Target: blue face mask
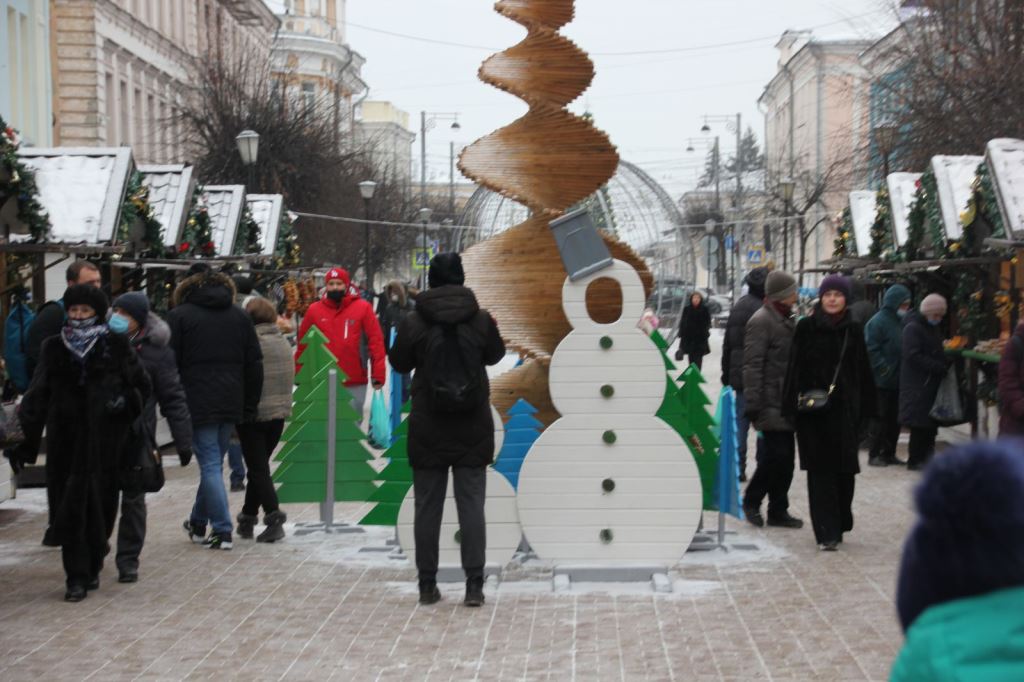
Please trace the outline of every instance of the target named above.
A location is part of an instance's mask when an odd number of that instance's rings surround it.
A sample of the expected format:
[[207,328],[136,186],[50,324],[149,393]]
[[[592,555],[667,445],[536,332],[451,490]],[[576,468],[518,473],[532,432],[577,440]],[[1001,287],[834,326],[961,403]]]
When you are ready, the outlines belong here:
[[928,322],[931,326],[937,326],[941,323],[941,319],[929,319]]
[[899,309],[896,311],[899,318],[903,318],[907,315],[909,311],[903,309]]
[[128,332],[129,328],[129,323],[126,318],[118,314],[113,314],[108,322],[108,326],[111,331],[118,334],[124,334]]

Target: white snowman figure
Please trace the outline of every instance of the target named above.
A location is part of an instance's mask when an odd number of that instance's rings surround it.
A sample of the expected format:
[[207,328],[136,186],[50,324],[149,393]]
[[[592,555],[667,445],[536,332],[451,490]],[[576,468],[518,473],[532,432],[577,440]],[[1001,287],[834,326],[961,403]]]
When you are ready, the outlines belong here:
[[[561,416],[536,441],[524,461],[520,475],[517,498],[519,517],[526,539],[540,558],[558,563],[605,565],[637,564],[671,566],[684,555],[698,527],[703,502],[698,469],[679,434],[655,415],[664,396],[665,370],[662,355],[652,341],[637,328],[645,303],[644,289],[638,273],[627,263],[615,260],[611,266],[574,282],[567,279],[563,287],[563,309],[573,329],[557,347],[551,359],[549,382],[551,398]],[[602,277],[616,281],[622,289],[622,316],[611,324],[599,324],[590,317],[585,306],[588,285]]]
[[[515,498],[516,492],[504,475],[488,466],[486,474],[486,489],[485,512],[487,548],[486,553],[486,566],[491,567],[504,567],[513,557],[521,542],[522,534]],[[439,546],[439,568],[461,567],[460,540],[458,517],[454,496],[454,484],[450,473],[444,505]],[[399,510],[397,526],[398,541],[403,551],[412,560],[415,556],[415,541],[414,532],[415,504],[414,489],[410,488]],[[504,427],[498,411],[492,405],[491,409],[495,427],[495,456],[501,450],[504,438]]]

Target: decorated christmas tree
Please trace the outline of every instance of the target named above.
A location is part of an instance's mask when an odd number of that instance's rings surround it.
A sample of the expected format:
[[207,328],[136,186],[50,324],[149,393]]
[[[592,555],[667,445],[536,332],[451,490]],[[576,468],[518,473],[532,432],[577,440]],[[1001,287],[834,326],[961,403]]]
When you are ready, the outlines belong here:
[[0,225],[8,225],[18,232],[25,230],[30,234],[32,242],[41,243],[47,240],[51,226],[47,210],[42,205],[39,200],[34,170],[19,158],[20,138],[17,131],[5,123],[0,116]]
[[[392,526],[396,525],[401,505],[412,485],[413,475],[408,460],[407,446],[408,436],[408,420],[404,419],[395,430],[396,439],[390,448],[384,452],[383,456],[389,458],[389,462],[377,477],[381,484],[367,500],[378,504],[359,522],[363,525],[375,525]],[[408,414],[409,403],[405,403],[402,412]]]
[[177,255],[187,258],[192,257],[210,257],[216,255],[216,249],[213,240],[211,224],[208,209],[203,194],[203,187],[197,185],[193,192],[192,205],[182,240],[176,249]]
[[281,268],[298,265],[300,261],[300,250],[293,224],[294,220],[293,215],[288,211],[283,211],[279,226],[277,241],[275,246],[274,261],[276,268]]
[[329,370],[337,368],[336,358],[326,349],[327,338],[313,325],[302,340],[306,347],[300,357],[302,365],[296,377],[298,387],[293,396],[293,417],[281,438],[285,444],[275,459],[281,463],[272,479],[281,484],[277,493],[281,502],[322,502],[326,497],[327,431],[329,418],[336,421],[335,457],[335,501],[366,501],[375,491],[377,474],[367,462],[372,458],[361,442],[366,436],[354,423],[361,417],[351,406],[352,395],[342,386],[346,375],[338,369],[337,408],[334,415],[329,414]]
[[260,253],[261,249],[261,231],[259,225],[255,220],[248,204],[246,203],[244,208],[242,217],[239,226],[239,231],[236,237],[234,248],[234,255],[255,254]]
[[163,227],[149,201],[149,187],[144,184],[142,173],[136,170],[131,173],[125,197],[122,204],[118,236],[118,242],[141,241],[139,253],[159,257],[163,255]]
[[539,438],[543,424],[533,416],[538,411],[532,405],[523,399],[519,399],[508,411],[509,420],[505,425],[505,433],[503,446],[493,466],[495,470],[504,475],[514,488],[518,488],[519,474],[524,460],[534,442]]

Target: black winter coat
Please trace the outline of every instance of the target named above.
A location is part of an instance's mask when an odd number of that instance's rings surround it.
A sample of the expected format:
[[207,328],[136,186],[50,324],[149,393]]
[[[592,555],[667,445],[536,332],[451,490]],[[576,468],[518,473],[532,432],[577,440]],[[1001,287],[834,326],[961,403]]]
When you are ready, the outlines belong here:
[[[802,470],[829,473],[859,473],[858,449],[862,421],[876,415],[876,392],[862,326],[851,319],[849,312],[835,325],[819,306],[811,316],[801,319],[797,324],[793,340],[783,399],[783,415],[794,418]],[[829,406],[822,411],[810,413],[796,413],[797,397],[800,392],[816,389],[828,390],[840,358],[845,335],[849,339]]]
[[679,333],[680,344],[678,350],[688,355],[707,355],[710,351],[708,341],[711,322],[710,312],[706,304],[702,302],[698,307],[687,305],[682,312]]
[[143,433],[148,436],[148,442],[144,444],[151,450],[158,446],[155,440],[158,404],[161,413],[167,420],[176,449],[180,452],[191,449],[192,435],[192,425],[185,392],[181,382],[175,357],[169,346],[170,330],[167,324],[153,313],[149,313],[145,327],[132,343],[152,383],[153,392],[145,405],[143,416],[144,424]]
[[60,333],[66,317],[63,305],[57,301],[49,301],[40,307],[27,332],[25,343],[25,352],[28,375],[30,382],[38,363],[43,342],[50,337]]
[[177,360],[193,425],[229,423],[236,424],[255,419],[263,382],[262,353],[253,323],[246,313],[234,305],[235,288],[231,279],[224,274],[209,272],[194,275],[182,281],[174,293],[174,309],[169,313],[167,321],[171,331],[171,347]]
[[915,310],[907,318],[903,331],[899,391],[899,423],[911,427],[931,427],[936,425],[929,415],[939,388],[948,367],[942,343],[942,335],[938,327],[931,326],[925,317]]
[[151,384],[144,369],[124,336],[109,334],[98,341],[82,365],[67,349],[59,336],[49,338],[43,344],[35,374],[18,412],[27,439],[16,451],[20,460],[35,462],[44,426],[47,434],[46,480],[57,507],[53,511],[53,530],[61,544],[74,544],[84,538],[95,556],[104,556],[116,512],[103,502],[110,499],[108,491],[117,488],[120,470],[134,454],[135,440],[133,426],[150,394]]
[[731,386],[736,392],[744,392],[744,384],[743,380],[745,333],[747,324],[751,318],[763,305],[763,298],[749,293],[740,298],[730,312],[726,325],[721,362],[722,372],[721,382],[723,386]]
[[494,462],[494,425],[489,399],[489,385],[484,371],[485,395],[476,409],[460,413],[440,412],[434,409],[426,384],[429,368],[424,366],[428,334],[432,325],[437,323],[456,324],[462,342],[478,344],[484,365],[495,365],[505,356],[505,347],[493,318],[480,308],[472,291],[464,286],[449,285],[431,289],[419,295],[415,312],[408,315],[400,324],[396,339],[388,354],[389,360],[397,372],[406,373],[415,370],[411,385],[412,402],[408,430],[408,457],[412,468],[429,469],[445,468],[449,466],[482,467]]

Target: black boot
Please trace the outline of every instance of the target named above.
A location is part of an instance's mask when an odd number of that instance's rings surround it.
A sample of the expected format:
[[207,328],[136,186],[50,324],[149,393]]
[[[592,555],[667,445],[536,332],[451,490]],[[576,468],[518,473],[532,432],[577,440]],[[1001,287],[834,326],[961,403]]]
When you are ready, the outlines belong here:
[[78,583],[67,585],[66,592],[64,597],[65,601],[74,602],[78,602],[84,600],[87,595],[87,591],[84,585]]
[[276,510],[265,514],[264,521],[266,528],[256,539],[257,542],[264,543],[272,543],[285,537],[285,533],[283,529],[283,525],[287,519],[286,514],[280,510]]
[[441,598],[441,594],[438,588],[435,580],[419,580],[419,603],[422,605],[429,605],[437,603]]
[[744,516],[748,522],[757,527],[763,527],[765,523],[759,508],[745,503],[742,505]]
[[769,512],[767,523],[768,526],[798,529],[803,527],[803,522],[802,520],[792,516],[787,511],[780,514],[773,515]]
[[483,576],[468,578],[466,582],[466,591],[464,603],[466,607],[479,607],[483,605],[485,601],[485,597],[483,591]]
[[252,539],[254,534],[254,527],[258,520],[258,516],[254,515],[248,515],[244,513],[240,513],[236,519],[237,524],[236,529],[238,536],[245,539]]

